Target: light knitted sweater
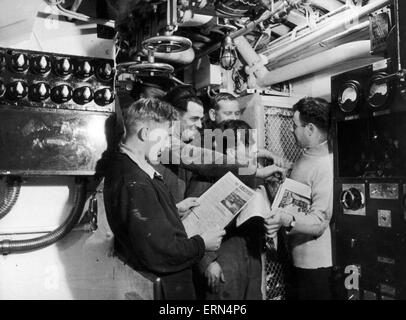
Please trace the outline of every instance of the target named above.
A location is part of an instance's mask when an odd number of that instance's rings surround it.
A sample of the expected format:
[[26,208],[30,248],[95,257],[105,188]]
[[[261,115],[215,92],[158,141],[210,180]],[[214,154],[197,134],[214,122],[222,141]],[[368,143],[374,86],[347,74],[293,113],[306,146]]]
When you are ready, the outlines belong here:
[[295,267],[306,269],[312,269],[323,268],[332,266],[332,251],[330,221],[332,216],[333,204],[333,155],[329,153],[327,141],[317,146],[305,149],[303,155],[295,164],[290,177],[292,179],[310,186],[311,188],[311,209],[308,215],[298,214],[295,215],[296,225],[289,234],[289,239],[292,250],[293,263]]

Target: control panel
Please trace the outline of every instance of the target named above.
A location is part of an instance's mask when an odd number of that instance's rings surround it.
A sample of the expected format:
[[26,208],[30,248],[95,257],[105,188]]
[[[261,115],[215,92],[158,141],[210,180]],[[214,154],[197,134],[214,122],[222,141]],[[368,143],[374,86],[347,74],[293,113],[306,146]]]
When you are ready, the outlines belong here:
[[111,127],[115,114],[115,92],[114,83],[115,73],[113,60],[7,48],[0,48],[0,155],[0,175],[92,175],[96,173],[104,152],[108,149],[109,134],[115,129]]
[[115,96],[113,85],[115,76],[113,60],[74,56],[67,56],[41,52],[23,50],[0,48],[0,104],[4,104],[19,107],[43,108],[77,110],[90,111],[113,112]]

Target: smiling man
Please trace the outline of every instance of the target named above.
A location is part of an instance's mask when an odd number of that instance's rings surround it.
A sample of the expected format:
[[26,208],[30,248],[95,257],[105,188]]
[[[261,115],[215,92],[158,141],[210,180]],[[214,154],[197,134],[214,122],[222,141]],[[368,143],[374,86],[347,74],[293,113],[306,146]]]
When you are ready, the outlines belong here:
[[219,93],[213,98],[212,103],[212,107],[209,111],[209,117],[211,121],[218,124],[224,121],[229,120],[240,120],[241,112],[238,100],[232,94],[228,93]]

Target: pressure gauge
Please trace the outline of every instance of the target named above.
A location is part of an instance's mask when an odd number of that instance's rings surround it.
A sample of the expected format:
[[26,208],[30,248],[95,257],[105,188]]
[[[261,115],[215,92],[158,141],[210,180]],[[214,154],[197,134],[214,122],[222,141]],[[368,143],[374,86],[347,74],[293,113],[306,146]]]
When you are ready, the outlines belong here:
[[343,208],[349,210],[356,211],[361,209],[365,207],[365,196],[362,191],[356,188],[351,188],[347,190],[344,190],[341,194],[340,198],[340,202]]
[[360,85],[358,82],[354,81],[347,81],[341,88],[338,95],[338,101],[337,101],[340,108],[343,112],[348,113],[353,112],[357,107],[361,99],[361,92]]
[[381,79],[388,76],[386,73],[380,73],[372,77],[368,87],[367,98],[367,102],[370,107],[374,108],[380,108],[385,106],[392,95],[393,88],[390,80],[384,80],[378,81]]

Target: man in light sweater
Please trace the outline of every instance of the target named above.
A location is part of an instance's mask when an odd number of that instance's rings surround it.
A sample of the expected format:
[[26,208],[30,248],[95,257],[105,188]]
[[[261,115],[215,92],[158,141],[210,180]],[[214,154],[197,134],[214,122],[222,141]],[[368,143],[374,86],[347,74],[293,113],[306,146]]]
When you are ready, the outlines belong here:
[[314,300],[331,299],[330,280],[332,269],[332,251],[330,221],[332,216],[333,202],[333,155],[329,152],[328,139],[330,112],[330,106],[326,100],[318,98],[304,98],[294,105],[293,109],[294,113],[292,130],[298,145],[304,149],[302,156],[294,165],[290,178],[311,187],[311,211],[306,215],[301,214],[291,215],[284,213],[278,213],[266,221],[268,235],[273,237],[280,227],[284,227],[287,233],[292,254],[293,267],[291,299]]

